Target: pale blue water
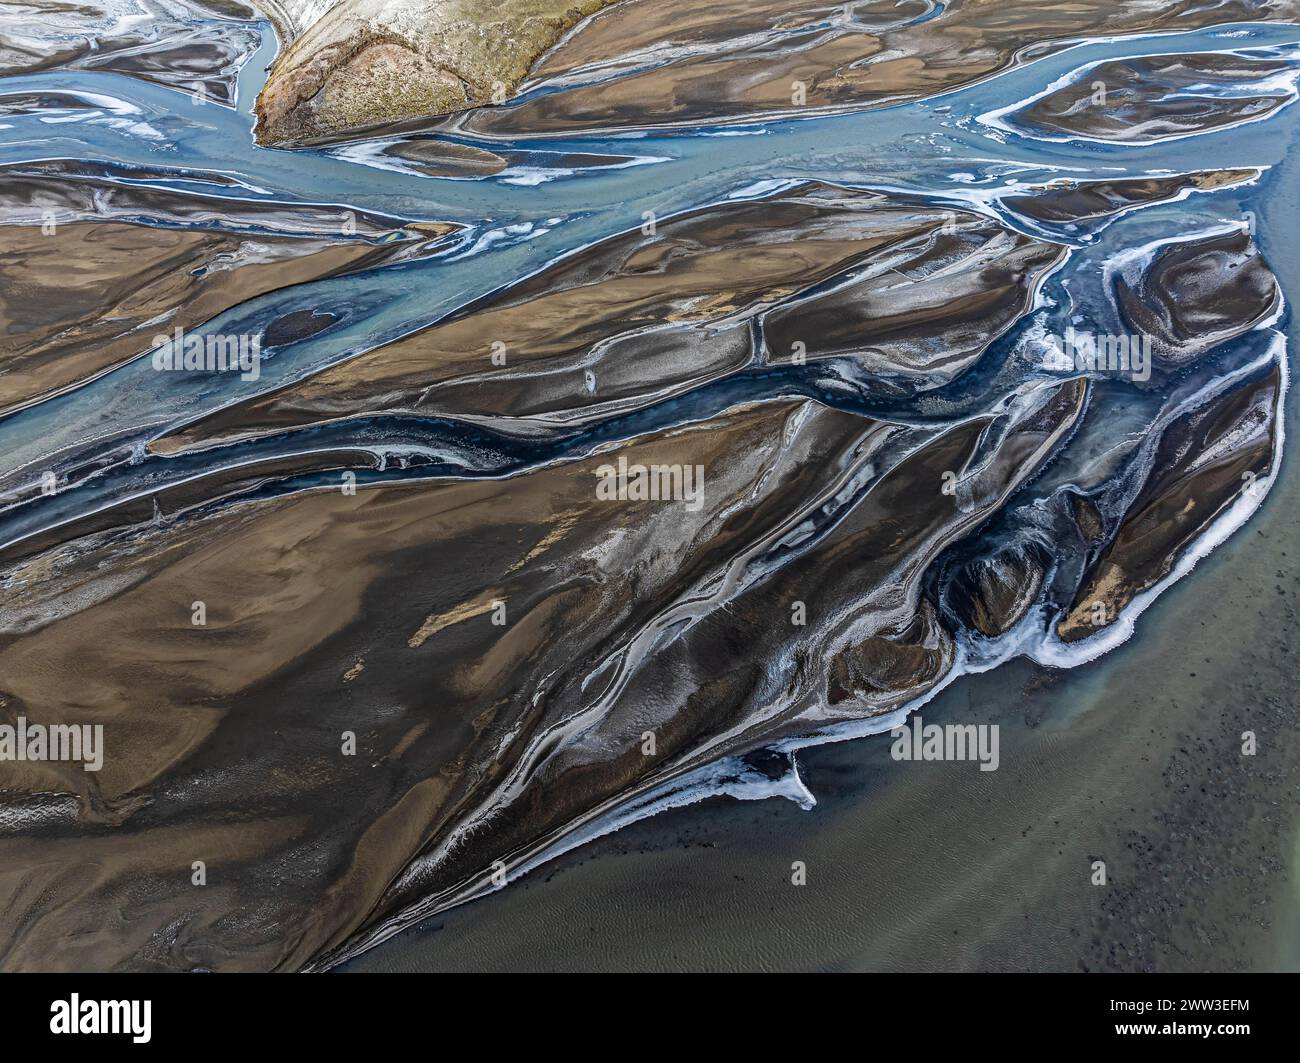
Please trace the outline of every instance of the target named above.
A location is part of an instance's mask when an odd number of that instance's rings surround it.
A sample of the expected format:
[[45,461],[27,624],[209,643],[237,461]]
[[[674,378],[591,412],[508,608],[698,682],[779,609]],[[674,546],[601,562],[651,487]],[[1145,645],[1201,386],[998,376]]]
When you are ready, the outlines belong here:
[[[148,180],[151,184],[259,199],[336,204],[413,220],[456,221],[470,227],[455,246],[426,260],[305,284],[253,300],[211,320],[207,332],[253,332],[284,313],[310,308],[342,317],[327,332],[273,351],[255,384],[231,375],[158,374],[144,357],[71,392],[0,420],[0,491],[31,485],[46,469],[72,470],[90,457],[116,453],[119,467],[93,476],[57,497],[0,511],[0,542],[196,471],[193,461],[140,460],[143,441],[176,425],[411,332],[579,247],[640,224],[646,210],[660,218],[730,197],[759,194],[778,182],[814,179],[909,192],[998,214],[1015,227],[1024,225],[986,198],[992,189],[1062,177],[1115,177],[1223,166],[1269,168],[1261,183],[1144,210],[1119,219],[1076,255],[1065,277],[1077,303],[1099,298],[1097,269],[1114,248],[1262,214],[1272,187],[1292,180],[1299,108],[1288,106],[1267,121],[1147,146],[1053,143],[996,133],[975,117],[1026,98],[1086,63],[1147,53],[1297,46],[1300,29],[1286,25],[1232,26],[1186,33],[1086,43],[942,97],[854,114],[757,125],[592,139],[532,140],[511,146],[522,150],[627,155],[654,161],[623,168],[556,172],[552,180],[521,186],[508,174],[474,180],[426,177],[358,163],[333,150],[278,151],[253,144],[251,106],[275,47],[272,31],[263,24],[263,46],[240,73],[238,110],[194,104],[182,93],[126,76],[89,70],[4,79],[4,91],[82,91],[111,97],[135,110],[125,117],[92,112],[53,123],[39,113],[6,118],[0,131],[0,163],[60,158],[183,174],[188,180]],[[873,407],[869,388],[834,387],[811,366],[806,371],[756,371],[566,441],[526,448],[460,427],[414,417],[301,434],[293,440],[231,447],[206,461],[205,469],[346,440],[448,446],[448,459],[425,470],[494,472],[588,446],[597,438],[704,415],[738,397],[798,391],[850,406]],[[949,414],[982,393],[999,364],[997,352],[945,391]],[[1257,235],[1267,255],[1290,236],[1263,227]],[[192,183],[213,173],[237,179],[245,189]],[[884,407],[893,416],[924,417],[924,410]]]
[[[408,220],[453,221],[469,227],[453,245],[428,259],[306,284],[258,298],[213,319],[199,332],[255,333],[284,314],[308,309],[340,316],[338,323],[317,336],[272,351],[255,384],[232,374],[159,374],[144,357],[64,395],[0,419],[0,546],[163,484],[272,456],[339,447],[425,450],[434,460],[415,469],[396,462],[357,475],[361,481],[442,474],[496,475],[588,450],[599,442],[710,415],[742,399],[795,393],[905,421],[950,420],[1005,394],[1027,371],[1015,358],[1023,324],[994,345],[973,369],[918,403],[880,392],[866,373],[842,366],[756,367],[628,416],[531,441],[435,417],[382,414],[168,459],[144,455],[150,437],[406,334],[583,246],[640,225],[646,211],[659,217],[809,179],[891,190],[994,214],[1013,228],[1072,244],[1072,259],[1046,286],[1047,301],[1104,320],[1109,313],[1101,270],[1120,250],[1256,217],[1258,241],[1289,295],[1299,282],[1294,211],[1300,207],[1300,171],[1294,159],[1300,108],[1290,105],[1263,121],[1145,146],[1050,142],[996,132],[976,118],[1030,97],[1089,62],[1153,53],[1275,48],[1290,58],[1300,44],[1300,27],[1283,25],[1227,27],[1154,37],[1089,42],[942,97],[849,115],[615,137],[483,142],[484,148],[530,152],[529,169],[481,179],[434,178],[365,164],[348,149],[275,151],[253,144],[251,109],[275,47],[272,32],[262,25],[262,47],[242,70],[237,109],[193,105],[187,95],[133,78],[89,70],[0,80],[0,92],[87,92],[114,100],[118,113],[25,114],[0,118],[0,164],[69,158],[112,169],[117,179],[234,198],[336,205]],[[1222,167],[1266,169],[1260,182],[1136,211],[1078,237],[1034,228],[1000,208],[993,193],[1058,178],[1118,178]],[[1116,425],[1147,425],[1168,395],[1104,381],[1093,400]],[[1240,338],[1174,385],[1192,389],[1228,364],[1245,364],[1265,352],[1270,336],[1259,332]],[[638,165],[577,171],[545,168],[548,152],[632,156]],[[4,494],[29,486],[48,470],[72,474],[70,487],[51,497],[9,503]],[[1069,453],[1028,490],[1069,478]],[[306,474],[264,489],[285,492],[320,481]]]

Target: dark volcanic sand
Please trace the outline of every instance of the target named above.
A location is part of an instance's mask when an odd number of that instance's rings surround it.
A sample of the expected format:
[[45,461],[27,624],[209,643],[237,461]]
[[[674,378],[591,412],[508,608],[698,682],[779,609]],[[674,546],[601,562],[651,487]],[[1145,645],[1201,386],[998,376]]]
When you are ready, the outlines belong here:
[[[649,819],[577,851],[483,901],[444,913],[350,963],[348,970],[645,969],[1270,970],[1299,968],[1297,790],[1300,762],[1290,656],[1297,640],[1296,510],[1275,497],[1237,537],[1143,615],[1138,640],[1091,665],[1058,673],[1019,661],[957,683],[921,712],[928,722],[1000,722],[1001,767],[984,774],[973,764],[895,764],[882,737],[811,750],[802,756],[803,776],[820,803],[810,814],[780,799],[748,804],[721,798]],[[1249,727],[1259,735],[1258,755],[1241,757],[1239,735]],[[1109,886],[1090,886],[1090,861],[1106,860]],[[790,885],[792,860],[808,864],[808,886]]]
[[[809,814],[783,799],[744,804],[723,797],[643,821],[567,855],[483,900],[440,914],[349,963],[346,970],[1091,970],[1136,971],[1300,970],[1300,748],[1295,681],[1299,635],[1300,469],[1285,456],[1277,484],[1252,519],[1145,612],[1130,643],[1088,665],[1060,672],[1019,660],[959,681],[920,711],[926,722],[1000,722],[1000,768],[983,774],[974,763],[895,763],[884,735],[801,753],[801,774],[819,802]],[[1294,179],[1274,186],[1260,225],[1261,243],[1286,291],[1300,280],[1300,263],[1287,237],[1300,200]],[[1241,733],[1250,728],[1259,738],[1255,757],[1241,756]],[[1090,885],[1091,861],[1107,864],[1108,886]],[[793,860],[807,864],[808,885],[790,885]],[[1291,393],[1285,402],[1288,437],[1299,432]]]

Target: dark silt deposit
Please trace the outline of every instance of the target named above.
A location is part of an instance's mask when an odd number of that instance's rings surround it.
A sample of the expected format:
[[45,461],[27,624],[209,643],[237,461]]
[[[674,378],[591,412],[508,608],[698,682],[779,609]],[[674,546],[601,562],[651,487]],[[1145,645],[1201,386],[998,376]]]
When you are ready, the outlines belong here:
[[1028,194],[1008,196],[1003,199],[1003,205],[1025,218],[1046,226],[1059,227],[1072,234],[1084,233],[1129,210],[1175,199],[1193,190],[1209,190],[1259,178],[1258,172],[1250,170],[1218,170],[1141,179],[1124,178],[1107,180],[1083,181],[1059,179],[1031,189]]
[[1001,0],[868,0],[848,6],[820,4],[792,8],[786,0],[750,0],[703,5],[687,0],[582,0],[505,0],[485,20],[467,0],[399,0],[381,5],[360,0],[339,0],[320,21],[297,33],[272,70],[258,106],[258,134],[266,143],[300,143],[375,130],[387,124],[444,118],[450,128],[504,138],[755,120],[804,112],[831,113],[925,97],[988,77],[1030,56],[1042,56],[1081,37],[1157,32],[1296,15],[1291,0],[1220,0],[1159,6],[1110,0],[1086,4],[1050,1],[1009,6]]
[[[515,919],[512,897],[638,820],[681,823],[731,797],[742,808],[812,808],[827,744],[857,738],[871,769],[899,773],[889,796],[865,784],[864,804],[913,809],[918,850],[943,837],[967,776],[945,775],[943,809],[915,813],[939,776],[888,761],[886,732],[923,707],[928,718],[1004,675],[1072,677],[1134,660],[1196,587],[1203,558],[1221,567],[1293,488],[1285,476],[1294,237],[1296,113],[1300,8],[1290,3],[863,3],[844,7],[520,0],[499,5],[274,1],[261,6],[172,4],[150,30],[105,8],[0,21],[0,227],[0,726],[102,728],[103,759],[0,754],[0,967],[7,970],[331,970],[439,949],[429,920]],[[1051,818],[1052,751],[1012,734],[991,774],[1020,779]],[[1242,793],[1296,811],[1273,761]],[[800,811],[774,866],[823,843]],[[1279,826],[1260,859],[1277,882],[1290,873]],[[792,947],[766,967],[853,965]],[[885,931],[852,952],[863,966],[887,966]]]
[[1135,59],[1098,64],[1079,72],[1075,79],[1006,114],[1005,119],[1014,129],[1051,138],[1079,138],[1128,143],[1146,143],[1204,132],[1227,125],[1260,120],[1293,101],[1296,95],[1293,55],[1271,51],[1143,56]]
[[1042,276],[1061,260],[1061,247],[1019,235],[989,218],[842,188],[803,184],[785,193],[714,206],[663,221],[649,239],[639,229],[602,241],[415,334],[256,400],[228,406],[207,420],[152,444],[164,451],[385,411],[484,419],[508,431],[557,430],[621,413],[747,370],[845,357],[873,371],[861,384],[894,394],[936,387],[970,364],[1029,308]]
[[249,21],[257,17],[252,7],[234,0],[91,0],[77,3],[45,2],[8,5],[0,25],[0,75],[17,75],[67,69],[121,73],[177,89],[219,104],[233,104],[237,72],[258,46],[259,34]]
[[419,251],[441,233],[400,229],[400,223],[319,205],[230,201],[125,185],[110,179],[59,174],[48,166],[28,173],[17,167],[0,167],[0,304],[4,325],[0,340],[0,411],[36,401],[130,360],[153,346],[153,336],[200,325],[216,314],[260,294],[323,276],[359,269]]

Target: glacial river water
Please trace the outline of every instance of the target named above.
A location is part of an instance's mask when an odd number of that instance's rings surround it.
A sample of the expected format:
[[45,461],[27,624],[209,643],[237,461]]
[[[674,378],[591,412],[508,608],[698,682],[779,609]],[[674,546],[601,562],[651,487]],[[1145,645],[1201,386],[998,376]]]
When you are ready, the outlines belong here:
[[[259,332],[299,311],[331,315],[328,329],[270,349],[253,383],[232,374],[157,373],[147,354],[0,418],[0,547],[13,550],[101,511],[254,462],[295,463],[317,453],[372,454],[354,467],[358,484],[517,477],[587,458],[598,448],[715,420],[740,404],[799,398],[903,427],[927,446],[939,431],[998,410],[1015,422],[1021,407],[997,403],[1031,379],[1052,380],[1033,363],[1039,337],[1112,319],[1116,264],[1129,263],[1137,277],[1170,242],[1214,240],[1245,230],[1281,282],[1276,308],[1199,361],[1140,389],[1100,376],[1093,383],[1089,419],[1025,484],[1007,483],[1004,523],[992,525],[985,541],[1020,545],[1055,528],[1044,516],[1079,483],[1100,483],[1110,450],[1149,470],[1161,459],[1141,442],[1198,403],[1275,369],[1278,383],[1260,408],[1285,396],[1297,263],[1294,217],[1276,209],[1300,201],[1295,86],[1300,74],[1300,27],[1283,24],[1229,25],[1187,32],[1084,41],[964,88],[926,99],[849,114],[608,136],[465,141],[500,154],[528,153],[498,174],[479,177],[431,177],[380,151],[391,139],[287,151],[254,144],[252,106],[277,45],[270,25],[258,22],[262,45],[239,71],[236,107],[195,102],[183,92],[109,71],[54,71],[0,80],[0,98],[22,95],[81,100],[79,109],[35,108],[0,114],[0,167],[70,159],[111,184],[257,203],[305,204],[392,219],[394,229],[416,221],[463,226],[426,257],[300,283],[241,302],[190,331],[211,335]],[[523,430],[507,416],[426,416],[388,409],[168,455],[147,445],[220,411],[412,334],[584,248],[695,209],[779,196],[808,180],[873,190],[936,210],[971,211],[1025,237],[1062,244],[1069,255],[1042,275],[1030,308],[965,370],[917,389],[880,386],[869,371],[845,363],[788,365],[769,351],[743,368],[599,418],[549,421],[544,430]],[[1259,119],[1138,144],[1037,136],[998,117],[1096,64],[1136,57],[1231,51],[1287,67],[1268,83],[1285,104]],[[1105,632],[1079,642],[1052,629],[1037,606],[992,638],[957,636],[949,672],[920,695],[880,715],[783,727],[771,740],[786,757],[814,743],[883,731],[953,684],[1022,655],[1056,668],[1080,665],[1143,634],[1142,611],[1165,589],[1220,543],[1227,552],[1257,507],[1295,504],[1284,468],[1286,418],[1279,418],[1255,489],[1225,501],[1215,520],[1179,549],[1168,570],[1135,591],[1122,618]],[[511,863],[509,881],[625,822],[721,792],[743,797],[782,795],[807,808],[817,799],[794,770],[765,776],[718,746],[718,754],[615,798],[604,794],[564,832],[545,831]],[[1007,203],[1050,182],[1153,178],[1226,168],[1260,171],[1249,180],[1125,210],[1077,228],[1041,221]],[[324,938],[328,964],[347,958],[434,910],[492,890],[498,881],[422,884],[420,879],[357,932],[346,923]],[[336,483],[337,471],[305,464],[255,486],[241,500],[261,502]],[[1117,522],[1139,487],[1135,481],[1097,502],[1105,521]],[[642,644],[630,635],[618,664],[634,691]],[[41,476],[53,470],[67,486],[51,496],[38,493]],[[619,157],[617,165],[592,165],[581,157]]]
[[[270,295],[230,313],[243,325],[304,308],[344,315],[344,321],[328,333],[276,352],[261,370],[264,390],[427,325],[444,314],[603,237],[640,226],[647,210],[662,218],[694,207],[769,190],[780,183],[812,179],[925,194],[951,204],[994,211],[1014,228],[1024,223],[999,209],[990,193],[1065,176],[1080,179],[1196,170],[1211,164],[1268,168],[1267,180],[1251,187],[1147,209],[1140,220],[1152,232],[1183,233],[1198,223],[1239,222],[1273,182],[1284,181],[1299,111],[1289,106],[1269,120],[1145,146],[1054,142],[1007,136],[978,122],[978,116],[1027,98],[1086,63],[1124,56],[1250,47],[1297,48],[1297,31],[1286,25],[1229,26],[1186,33],[1086,42],[968,88],[923,101],[842,116],[596,140],[524,141],[527,150],[634,156],[640,164],[612,170],[534,170],[479,179],[429,177],[351,161],[362,154],[339,149],[284,152],[253,144],[251,106],[274,52],[274,33],[263,24],[263,45],[240,72],[238,109],[194,105],[186,95],[111,73],[54,73],[6,79],[6,92],[58,90],[93,93],[117,102],[123,111],[52,123],[39,113],[5,117],[0,163],[66,158],[174,173],[173,180],[150,178],[150,184],[231,195],[231,188],[202,184],[211,173],[236,179],[249,199],[334,203],[411,220],[462,222],[472,229],[455,248],[431,260],[371,274],[323,280]],[[166,426],[218,408],[231,398],[210,380],[180,388],[142,361],[0,423],[6,486],[46,465],[50,456],[97,440],[144,441]],[[231,322],[219,317],[208,326],[219,333]],[[1269,233],[1258,234],[1267,252]]]

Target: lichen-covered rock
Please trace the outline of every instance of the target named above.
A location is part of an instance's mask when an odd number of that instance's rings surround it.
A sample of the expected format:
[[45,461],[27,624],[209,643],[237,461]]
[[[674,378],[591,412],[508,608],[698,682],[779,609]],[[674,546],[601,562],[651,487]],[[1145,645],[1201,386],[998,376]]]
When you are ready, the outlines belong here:
[[259,141],[281,144],[299,142],[375,124],[443,114],[507,99],[536,60],[582,19],[611,0],[511,0],[487,8],[474,0],[348,0],[335,5],[304,30],[277,59],[257,104]]

